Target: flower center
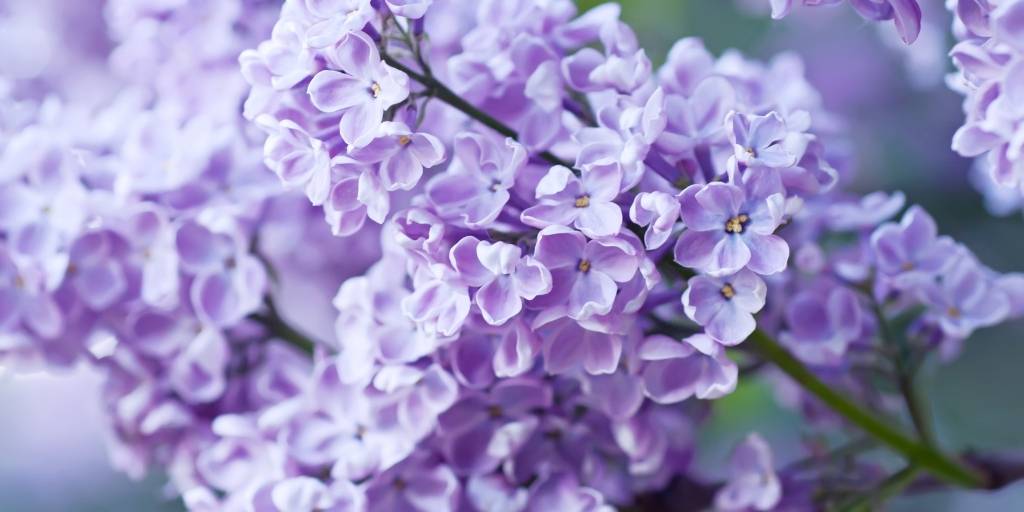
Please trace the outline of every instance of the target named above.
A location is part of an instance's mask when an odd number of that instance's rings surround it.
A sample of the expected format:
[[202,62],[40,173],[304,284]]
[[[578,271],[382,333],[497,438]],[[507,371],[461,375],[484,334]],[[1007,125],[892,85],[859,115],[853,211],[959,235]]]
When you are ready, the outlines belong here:
[[578,264],[578,270],[583,273],[588,273],[591,268],[591,262],[586,259],[581,259]]
[[756,152],[754,148],[752,147],[748,147],[744,148],[747,155],[751,158],[756,158]]
[[908,261],[902,263],[900,268],[904,271],[909,271],[914,270],[915,266],[913,262]]
[[393,487],[398,491],[403,491],[407,487],[407,483],[402,478],[398,477],[393,480]]
[[490,405],[487,409],[488,416],[493,419],[497,419],[503,417],[503,411],[501,407],[497,405]]
[[590,199],[589,195],[584,194],[576,198],[574,205],[577,208],[587,208],[590,204]]
[[720,291],[721,295],[727,300],[731,300],[736,294],[734,287],[729,283],[725,283],[722,287]]
[[398,142],[400,146],[406,146],[411,143],[411,139],[408,135],[403,135],[399,137]]
[[962,313],[961,312],[958,308],[954,306],[950,306],[947,310],[947,315],[952,318],[956,319],[960,318]]
[[379,96],[381,92],[381,87],[377,82],[373,82],[370,87],[371,92],[373,97],[375,98],[379,97]]
[[747,214],[741,213],[729,219],[725,225],[725,232],[735,234],[743,233],[745,226],[749,223],[750,219]]

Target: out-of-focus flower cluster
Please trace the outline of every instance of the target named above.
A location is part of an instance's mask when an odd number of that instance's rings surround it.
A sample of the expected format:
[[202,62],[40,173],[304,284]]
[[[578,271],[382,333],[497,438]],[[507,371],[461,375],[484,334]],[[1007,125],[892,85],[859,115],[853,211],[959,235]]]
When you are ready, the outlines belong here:
[[[905,208],[901,193],[852,196],[840,190],[850,172],[841,133],[792,54],[759,64],[732,50],[716,58],[695,38],[679,40],[656,70],[613,3],[579,14],[569,0],[286,0],[174,1],[110,0],[105,3],[112,95],[84,106],[41,97],[28,81],[6,83],[0,130],[0,347],[9,363],[90,361],[106,369],[115,463],[136,476],[152,464],[166,468],[174,488],[192,510],[604,510],[640,502],[683,482],[703,489],[715,510],[814,510],[831,490],[822,477],[830,459],[816,450],[808,463],[777,467],[767,442],[754,433],[735,449],[724,481],[713,480],[720,470],[693,465],[694,433],[708,417],[708,402],[735,391],[740,374],[760,370],[742,343],[752,335],[775,337],[806,365],[866,400],[883,401],[858,374],[888,344],[953,355],[967,335],[1024,311],[1024,282],[986,269],[967,249],[944,236],[920,207]],[[916,1],[850,2],[872,19],[894,19],[904,39],[913,39]],[[780,377],[778,395],[818,425],[835,421],[814,400]],[[861,465],[867,483],[879,475],[877,466]]]
[[960,41],[949,53],[959,72],[948,80],[951,87],[965,95],[964,105],[965,123],[954,135],[953,150],[966,157],[978,157],[975,165],[980,189],[988,196],[993,210],[998,212],[1018,208],[1024,191],[1024,2],[1017,0],[948,0],[947,5],[955,14],[953,31]]
[[[913,43],[920,35],[922,20],[922,11],[918,0],[848,0],[849,5],[860,15],[869,21],[892,21],[901,39],[908,44]],[[795,6],[830,6],[840,4],[845,0],[769,0],[771,9],[771,16],[776,19],[782,18],[789,14]],[[972,3],[976,0],[965,0],[965,2]]]

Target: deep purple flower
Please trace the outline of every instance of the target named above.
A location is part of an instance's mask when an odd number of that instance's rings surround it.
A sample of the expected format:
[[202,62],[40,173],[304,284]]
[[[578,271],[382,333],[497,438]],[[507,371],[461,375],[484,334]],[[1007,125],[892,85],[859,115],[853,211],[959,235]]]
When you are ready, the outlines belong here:
[[375,136],[384,116],[384,111],[404,100],[408,95],[408,76],[382,62],[375,44],[362,32],[350,32],[345,34],[329,56],[329,63],[341,71],[330,69],[318,72],[309,84],[308,90],[312,103],[323,112],[341,112],[340,133],[345,142],[354,146],[366,145]]
[[856,340],[862,331],[862,309],[855,292],[841,286],[809,290],[796,295],[786,306],[785,316],[788,329],[780,335],[780,341],[784,344],[799,358],[808,363],[818,365],[833,365],[841,363],[850,343]]
[[639,267],[636,248],[624,240],[617,238],[607,238],[588,241],[581,233],[562,226],[549,226],[538,234],[535,257],[550,270],[554,287],[551,293],[539,300],[537,304],[552,305],[566,303],[568,315],[574,318],[586,318],[596,314],[604,314],[610,311],[615,300],[619,285],[632,279]]
[[675,403],[694,396],[700,399],[715,399],[731,393],[737,385],[738,367],[726,355],[724,347],[708,335],[696,334],[680,341],[661,335],[649,336],[638,348],[638,357],[646,363],[643,370],[643,381],[645,394],[658,403]]
[[714,276],[732,274],[745,267],[762,275],[778,273],[785,269],[789,255],[789,247],[783,239],[773,234],[782,222],[785,200],[776,181],[766,177],[755,176],[742,187],[736,185],[716,182],[705,185],[691,185],[681,193],[681,216],[687,228],[679,239],[674,249],[675,259],[681,265],[698,269]]
[[466,236],[452,247],[450,257],[452,265],[467,285],[479,288],[474,295],[474,300],[486,321],[493,325],[502,325],[522,310],[523,300],[531,300],[552,290],[552,277],[547,268],[530,256],[522,257],[520,247],[500,242],[491,243]]
[[690,279],[688,286],[681,297],[687,316],[705,328],[706,333],[725,345],[735,345],[746,339],[757,328],[753,315],[762,309],[766,303],[767,288],[763,280],[749,270],[742,270],[736,274],[717,278],[706,276],[697,276]]
[[571,170],[563,166],[555,166],[538,183],[536,193],[539,203],[523,211],[521,216],[524,223],[540,228],[551,226],[574,226],[588,236],[593,238],[609,236],[618,233],[622,225],[622,211],[614,201],[618,196],[622,182],[622,173],[616,166],[598,167],[583,173],[582,178],[576,177]]

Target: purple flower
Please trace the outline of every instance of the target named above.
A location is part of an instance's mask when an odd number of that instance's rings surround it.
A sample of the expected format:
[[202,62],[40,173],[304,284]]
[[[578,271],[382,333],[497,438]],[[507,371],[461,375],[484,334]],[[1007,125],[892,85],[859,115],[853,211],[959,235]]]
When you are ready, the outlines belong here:
[[379,173],[384,188],[389,191],[412,189],[419,181],[424,169],[437,165],[443,161],[445,152],[443,144],[434,136],[428,133],[413,133],[405,124],[390,121],[381,123],[374,139],[364,146],[349,149],[349,157],[363,163],[380,163]]
[[643,370],[643,384],[646,395],[656,402],[665,404],[679,402],[695,396],[699,399],[715,399],[731,393],[737,385],[738,367],[727,356],[723,347],[711,337],[703,334],[696,334],[680,341],[661,335],[647,337],[638,349],[638,357],[646,363]]
[[227,341],[217,329],[205,328],[195,337],[175,359],[170,368],[168,380],[172,388],[184,400],[191,403],[208,403],[221,397],[227,386],[225,374],[230,353]]
[[581,233],[562,226],[549,226],[538,234],[535,257],[551,271],[553,290],[537,302],[546,306],[564,303],[567,298],[567,314],[574,319],[609,313],[615,300],[619,285],[632,279],[638,268],[638,257],[636,248],[626,241],[618,238],[608,238],[588,241]]
[[370,0],[301,0],[313,23],[306,29],[306,43],[313,48],[327,48],[350,34],[362,34],[359,30],[373,18],[375,13]]
[[930,309],[925,317],[935,321],[946,335],[955,339],[966,339],[977,329],[994,325],[1004,320],[1010,312],[1011,303],[1006,293],[996,285],[977,261],[970,254],[962,254],[954,260],[938,278],[938,282],[928,283],[921,287],[919,293],[923,301]]
[[691,185],[681,193],[681,216],[687,228],[677,242],[674,251],[676,261],[683,266],[695,268],[714,276],[720,276],[734,273],[745,267],[762,275],[778,273],[785,269],[789,255],[789,247],[783,239],[773,234],[782,222],[785,201],[776,180],[755,175],[742,188],[736,185],[716,182],[705,185]]
[[729,462],[730,474],[728,482],[715,494],[715,509],[725,511],[742,511],[751,509],[761,511],[772,510],[780,500],[782,495],[782,487],[773,467],[773,459],[771,450],[766,441],[758,433],[751,433],[733,452]]
[[502,325],[522,310],[523,300],[531,300],[552,290],[552,276],[546,268],[531,256],[522,257],[520,247],[500,242],[492,243],[478,240],[474,237],[465,237],[452,247],[450,257],[452,265],[467,285],[479,288],[473,297],[486,321],[493,325]]
[[902,209],[905,203],[905,197],[903,193],[898,191],[890,194],[880,191],[865,195],[857,201],[841,202],[829,206],[826,210],[826,220],[830,228],[837,231],[854,230],[865,228],[872,228],[892,217]]
[[427,183],[426,196],[442,216],[460,219],[467,226],[473,228],[486,226],[493,222],[510,198],[510,192],[526,160],[526,150],[512,139],[506,139],[503,145],[497,144],[489,138],[475,133],[466,132],[456,135],[454,145],[455,159],[446,171],[436,176]]
[[681,297],[686,315],[705,328],[706,333],[725,345],[735,345],[746,339],[756,329],[756,322],[753,315],[762,309],[766,303],[767,288],[763,280],[749,270],[742,270],[736,274],[717,278],[708,276],[697,276],[690,279],[688,286]]
[[649,250],[653,250],[659,248],[667,241],[680,217],[680,206],[678,198],[665,192],[655,191],[653,192],[642,192],[637,194],[630,209],[630,220],[641,226],[648,226],[644,236],[645,247]]
[[366,485],[367,512],[387,512],[399,510],[405,510],[421,512],[446,511],[455,511],[459,493],[459,481],[451,469],[445,465],[431,462],[421,457],[415,457],[406,460],[376,477]]
[[787,147],[786,140],[789,134],[786,123],[778,113],[774,112],[761,116],[749,116],[734,111],[725,116],[725,121],[727,128],[726,132],[734,147],[734,158],[740,163],[750,166],[761,166],[777,168],[794,166],[800,156]]
[[350,32],[345,34],[329,56],[330,63],[342,71],[330,69],[318,72],[309,83],[308,92],[313,105],[321,111],[330,113],[341,112],[341,118],[339,126],[341,135],[345,142],[354,146],[366,145],[376,134],[378,127],[382,122],[385,110],[403,101],[408,95],[408,76],[382,62],[375,44],[362,32]]
[[827,287],[800,292],[786,304],[785,316],[788,329],[780,334],[780,341],[784,344],[800,359],[810,364],[819,365],[834,365],[842,363],[849,344],[859,337],[863,328],[862,309],[855,292],[841,286]]
[[402,301],[402,309],[424,332],[444,336],[452,336],[459,332],[469,312],[471,306],[468,290],[453,270],[439,266],[421,268],[413,277],[414,283],[414,292]]
[[386,4],[391,11],[396,15],[412,19],[418,19],[423,17],[432,4],[434,0],[386,0]]
[[594,238],[610,236],[618,233],[622,225],[622,211],[614,201],[618,196],[622,182],[622,173],[616,166],[598,167],[583,173],[582,178],[577,178],[570,169],[563,166],[553,166],[538,184],[535,194],[540,203],[523,211],[521,217],[526,224],[540,228],[551,226],[574,226],[588,236]]
[[659,136],[656,144],[658,148],[670,154],[685,154],[699,147],[721,146],[726,142],[724,120],[736,103],[736,93],[728,80],[722,77],[712,76],[700,81],[688,98],[673,94],[667,95],[665,109],[667,120],[665,131]]
[[264,162],[280,179],[286,187],[302,187],[310,201],[315,205],[324,204],[331,188],[331,163],[329,153],[321,141],[312,137],[298,125],[289,120],[277,122],[268,116],[260,116],[259,123],[269,133],[264,146]]
[[544,369],[551,374],[569,373],[581,369],[592,375],[613,374],[618,367],[623,348],[622,336],[589,330],[570,318],[561,316],[553,309],[538,316],[533,325],[543,340]]
[[894,285],[900,288],[910,287],[918,283],[929,281],[935,276],[943,272],[953,260],[957,245],[951,238],[937,235],[937,227],[932,217],[920,206],[915,205],[908,209],[899,224],[887,223],[876,229],[871,236],[871,246],[874,253],[877,267],[880,273],[891,278]]
[[467,395],[439,417],[439,430],[442,437],[445,455],[453,470],[459,475],[482,474],[489,473],[505,460],[513,455],[530,436],[537,425],[537,418],[533,415],[533,410],[544,410],[553,404],[552,390],[541,381],[523,378],[503,380],[485,393]]

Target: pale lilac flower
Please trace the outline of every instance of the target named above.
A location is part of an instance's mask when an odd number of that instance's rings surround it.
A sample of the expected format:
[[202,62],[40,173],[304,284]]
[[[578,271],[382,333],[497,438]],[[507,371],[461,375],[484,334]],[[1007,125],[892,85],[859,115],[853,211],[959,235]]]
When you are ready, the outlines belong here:
[[876,229],[871,236],[871,247],[874,253],[878,271],[892,279],[894,285],[898,287],[909,287],[921,282],[928,281],[948,268],[957,252],[957,244],[947,236],[939,236],[934,219],[920,206],[914,205],[904,214],[899,224],[887,223]]
[[474,300],[486,321],[493,325],[502,325],[522,310],[524,300],[531,300],[552,290],[552,278],[547,268],[531,256],[522,256],[520,248],[506,243],[481,241],[473,237],[465,237],[452,247],[450,257],[452,265],[464,282],[470,286],[479,288],[474,295]]
[[434,0],[386,0],[386,4],[391,11],[396,15],[412,19],[418,19],[424,17]]
[[900,190],[890,194],[883,191],[877,191],[865,195],[857,201],[845,201],[830,205],[826,210],[826,220],[830,228],[841,231],[872,228],[892,217],[902,209],[905,203],[905,196]]
[[645,393],[654,401],[667,404],[679,402],[694,396],[699,399],[715,399],[731,393],[737,385],[738,368],[726,355],[724,347],[707,335],[697,334],[678,341],[662,334],[647,337],[638,349],[638,357],[645,362],[642,376]]
[[629,282],[637,272],[638,260],[636,248],[624,240],[617,238],[607,238],[588,241],[581,233],[562,226],[551,226],[544,229],[538,234],[535,257],[550,270],[554,287],[551,293],[538,300],[538,304],[550,305],[561,304],[567,299],[568,315],[574,318],[586,318],[596,314],[607,314],[613,306],[620,283]]
[[750,166],[763,166],[776,168],[789,167],[797,163],[799,155],[786,146],[789,133],[785,120],[777,112],[771,112],[765,115],[748,116],[734,111],[726,115],[725,121],[727,128],[726,132],[734,149],[734,158],[740,163]]
[[264,162],[280,179],[284,185],[291,188],[302,187],[310,201],[315,205],[324,204],[331,188],[331,163],[329,153],[321,141],[312,137],[299,126],[290,120],[276,121],[268,116],[262,116],[257,120],[269,134],[264,145]]
[[526,150],[512,139],[506,139],[501,146],[489,138],[475,133],[466,132],[456,135],[454,143],[454,161],[445,172],[437,175],[427,183],[426,196],[442,216],[460,219],[466,226],[474,228],[485,226],[493,222],[510,198],[511,190],[526,160]]
[[946,335],[955,339],[966,339],[977,329],[994,325],[1004,320],[1010,312],[1011,303],[1006,293],[997,286],[973,257],[965,254],[958,257],[938,278],[938,282],[928,283],[919,288],[919,295],[929,309],[925,316],[936,322]]
[[758,433],[752,433],[741,444],[736,447],[730,459],[730,476],[726,485],[717,492],[715,498],[715,509],[723,511],[742,511],[751,509],[761,511],[773,510],[782,497],[782,487],[773,467],[773,456],[767,443]]
[[348,35],[356,33],[374,17],[375,13],[370,0],[302,0],[303,4],[311,19],[312,23],[306,30],[306,43],[313,48],[326,48],[334,44]]
[[713,276],[720,276],[734,273],[745,267],[762,275],[775,274],[785,269],[789,255],[789,248],[785,241],[774,233],[783,220],[784,197],[777,182],[767,177],[755,176],[742,187],[733,184],[715,183],[688,186],[681,194],[681,215],[686,228],[674,248],[675,260],[682,265],[701,270]]
[[691,278],[682,296],[682,301],[686,315],[705,328],[706,333],[725,345],[735,345],[746,339],[756,329],[756,322],[753,315],[764,307],[767,294],[767,287],[762,279],[749,270],[742,270],[736,274],[722,277],[698,276]]
[[221,332],[215,329],[205,328],[175,358],[170,367],[168,380],[173,390],[187,402],[198,404],[211,402],[221,397],[226,388],[225,371],[228,363],[229,347]]
[[611,236],[619,232],[622,225],[622,211],[614,201],[618,195],[622,184],[622,172],[615,166],[597,167],[583,173],[582,178],[576,177],[571,170],[563,166],[553,166],[537,185],[536,194],[539,204],[522,211],[522,219],[526,224],[540,228],[551,226],[573,226],[592,238]]
[[549,311],[538,317],[533,326],[537,331],[543,341],[543,349],[544,367],[547,372],[554,374],[568,373],[582,369],[591,375],[610,374],[616,371],[623,351],[623,340],[621,335],[593,331],[585,328],[570,318],[561,316],[555,311]]
[[466,285],[458,280],[457,274],[452,270],[437,265],[432,267],[424,267],[414,275],[414,292],[402,301],[402,308],[406,315],[418,324],[424,332],[446,336],[452,336],[459,332],[469,312],[471,303]]
[[642,192],[636,195],[630,209],[630,219],[638,225],[648,227],[644,235],[645,247],[649,250],[654,250],[664,245],[672,234],[673,230],[680,218],[680,206],[678,198],[665,192],[656,191],[652,192]]
[[412,189],[419,181],[424,169],[434,167],[444,160],[445,151],[440,139],[428,133],[412,132],[405,124],[387,121],[380,124],[374,139],[364,146],[353,148],[349,151],[349,157],[363,163],[380,163],[379,174],[384,188],[389,191]]
[[327,113],[341,112],[339,130],[345,142],[354,146],[362,146],[371,141],[383,119],[385,110],[405,100],[408,95],[408,76],[382,62],[375,44],[362,32],[351,32],[344,35],[328,58],[330,64],[341,70],[328,69],[321,71],[314,76],[308,87],[310,99],[317,109]]
[[667,95],[665,108],[667,124],[665,129],[656,142],[658,148],[672,154],[684,154],[702,146],[707,147],[720,146],[728,142],[725,130],[726,115],[733,109],[736,102],[736,94],[730,82],[723,77],[711,76],[700,81],[688,97],[672,94]]

